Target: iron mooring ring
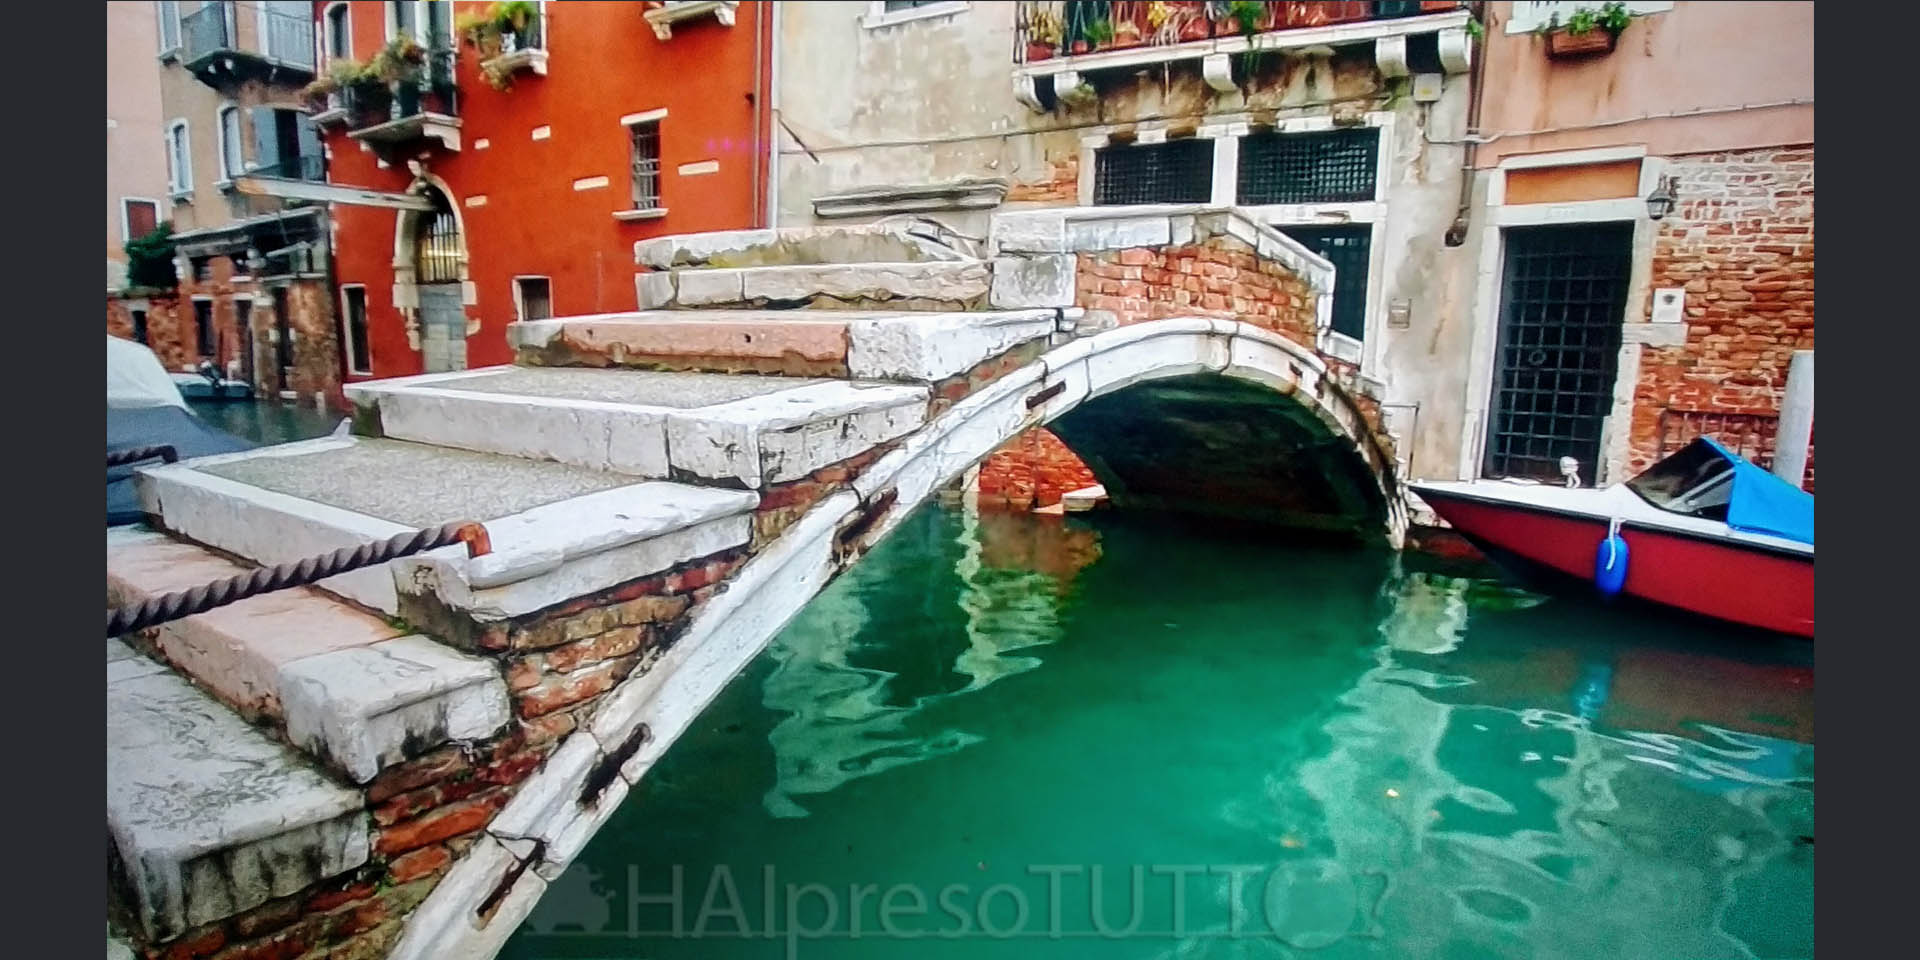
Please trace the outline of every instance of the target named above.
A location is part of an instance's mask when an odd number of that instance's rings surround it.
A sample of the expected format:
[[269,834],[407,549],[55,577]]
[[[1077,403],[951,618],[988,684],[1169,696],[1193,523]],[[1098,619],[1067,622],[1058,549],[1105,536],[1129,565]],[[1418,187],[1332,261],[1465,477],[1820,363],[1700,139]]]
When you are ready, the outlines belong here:
[[107,609],[107,637],[112,638],[224,606],[246,598],[291,587],[308,585],[338,574],[456,543],[464,543],[471,558],[491,553],[490,537],[484,525],[470,521],[457,521],[323,554],[254,570],[185,590],[150,598],[130,606]]

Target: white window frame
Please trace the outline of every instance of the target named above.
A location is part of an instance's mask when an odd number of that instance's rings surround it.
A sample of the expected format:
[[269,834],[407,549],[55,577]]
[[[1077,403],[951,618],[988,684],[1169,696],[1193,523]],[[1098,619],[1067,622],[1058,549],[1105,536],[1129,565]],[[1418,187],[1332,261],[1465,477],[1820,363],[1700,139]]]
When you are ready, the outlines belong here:
[[630,206],[614,211],[613,216],[623,221],[653,219],[665,216],[668,209],[665,203],[664,175],[665,171],[664,154],[664,120],[668,115],[667,107],[623,115],[619,121],[628,134],[629,160],[627,171],[628,191],[630,199],[632,183],[632,141],[633,128],[642,124],[652,123],[657,127],[656,138],[657,157],[655,206],[643,208]]
[[418,43],[431,49],[432,40],[423,34],[431,23],[428,8],[431,3],[444,3],[448,5],[448,13],[447,20],[449,36],[441,38],[451,43],[454,39],[451,34],[454,13],[451,7],[451,0],[383,0],[382,4],[386,30],[385,35],[387,40],[391,41],[397,37],[399,31],[396,14],[398,3],[409,3],[413,4],[416,35],[412,38]]
[[547,285],[549,308],[551,312],[553,297],[553,286],[550,275],[516,275],[511,278],[512,294],[515,310],[516,319],[523,322],[527,320],[521,281],[536,279],[545,281]]
[[[337,59],[350,59],[352,55],[352,6],[344,0],[336,0],[324,7],[322,11],[320,35],[321,46],[318,61],[323,67]],[[332,16],[336,9],[343,12],[342,25],[345,35],[344,53],[338,57],[333,53],[335,35]]]
[[[244,145],[245,129],[238,106],[230,101],[223,104],[216,113],[221,178],[215,184],[223,188],[230,186],[234,179],[244,174],[246,170],[246,161]],[[230,138],[226,117],[231,114],[235,119],[234,132]],[[237,169],[232,161],[236,158],[228,152],[230,147],[236,149],[238,162]]]
[[[176,118],[169,122],[167,129],[167,148],[170,198],[177,201],[190,197],[193,192],[193,180],[190,124],[186,118]],[[177,153],[175,147],[175,133],[180,135],[180,145]]]
[[120,214],[123,243],[135,239],[130,232],[130,218],[128,214],[128,202],[144,202],[152,205],[155,213],[155,220],[156,226],[163,218],[160,214],[163,205],[157,199],[135,196],[121,196],[120,201]]
[[[1255,218],[1274,227],[1319,227],[1365,224],[1371,227],[1363,341],[1325,328],[1319,335],[1319,348],[1332,356],[1358,365],[1363,376],[1377,378],[1384,353],[1383,308],[1387,272],[1387,196],[1391,189],[1395,120],[1391,111],[1370,111],[1364,115],[1363,125],[1378,128],[1380,140],[1377,155],[1373,201],[1256,205],[1243,207]],[[1240,138],[1252,132],[1249,116],[1235,114],[1198,128],[1193,137],[1215,141],[1211,204],[1215,206],[1238,206],[1238,166]],[[1111,126],[1081,138],[1078,205],[1094,206],[1096,168],[1095,151],[1111,143]],[[1336,128],[1329,115],[1279,119],[1272,128],[1281,134],[1317,132]],[[1151,144],[1168,140],[1166,122],[1137,127],[1134,143]]]
[[868,13],[860,20],[863,28],[870,30],[902,23],[951,15],[966,12],[971,4],[965,0],[957,0],[892,11],[886,9],[885,0],[870,0]]
[[[158,37],[159,48],[158,55],[162,61],[176,59],[183,46],[183,34],[178,0],[157,0],[154,4],[159,32]],[[172,45],[168,43],[167,24],[172,23]]]
[[[343,347],[342,355],[343,365],[349,374],[367,376],[372,374],[371,363],[370,313],[365,284],[359,283],[340,284],[338,296]],[[360,291],[363,308],[363,315],[367,321],[369,329],[369,341],[367,345],[368,361],[368,369],[358,369],[353,366],[354,346],[348,291],[356,289]]]

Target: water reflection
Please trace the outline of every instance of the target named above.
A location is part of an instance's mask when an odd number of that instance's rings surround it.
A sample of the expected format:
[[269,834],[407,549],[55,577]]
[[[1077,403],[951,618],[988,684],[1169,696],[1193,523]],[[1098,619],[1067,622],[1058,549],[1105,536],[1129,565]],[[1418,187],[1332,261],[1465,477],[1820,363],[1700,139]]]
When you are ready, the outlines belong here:
[[924,528],[941,520],[940,514],[923,512],[910,522],[921,528],[906,536],[907,541],[925,543],[923,562],[946,565],[958,583],[957,607],[965,642],[946,669],[916,685],[899,670],[864,664],[884,662],[899,655],[887,623],[875,624],[868,612],[870,599],[890,597],[901,585],[898,569],[878,564],[857,565],[846,574],[851,588],[828,591],[806,608],[767,651],[776,665],[764,682],[762,704],[783,718],[769,735],[778,776],[763,800],[768,814],[779,819],[807,816],[797,797],[825,793],[853,779],[954,752],[982,739],[956,727],[912,730],[911,721],[933,705],[1040,666],[1039,658],[1018,652],[1056,642],[1061,636],[1059,607],[1078,571],[1099,557],[1096,534],[1057,521],[1034,523],[1023,515],[967,509],[960,513],[957,536],[944,543]]

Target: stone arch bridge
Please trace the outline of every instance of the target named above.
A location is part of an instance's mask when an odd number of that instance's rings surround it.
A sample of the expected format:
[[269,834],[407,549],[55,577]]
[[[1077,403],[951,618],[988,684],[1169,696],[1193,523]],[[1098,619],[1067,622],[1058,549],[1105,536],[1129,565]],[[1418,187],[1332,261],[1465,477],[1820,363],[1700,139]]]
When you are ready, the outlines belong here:
[[1092,465],[1118,507],[1231,511],[1398,541],[1406,521],[1392,441],[1353,369],[1313,348],[1325,329],[1332,266],[1231,207],[1042,210],[999,216],[984,248],[921,220],[861,227],[694,235],[640,243],[639,312],[515,323],[516,365],[350,385],[355,429],[326,438],[142,469],[137,482],[149,524],[108,531],[108,602],[126,604],[241,572],[457,519],[484,521],[493,550],[473,557],[457,544],[224,607],[108,641],[110,914],[141,950],[178,956],[491,956],[624,797],[703,708],[810,598],[938,490],[1027,428],[1049,423]]

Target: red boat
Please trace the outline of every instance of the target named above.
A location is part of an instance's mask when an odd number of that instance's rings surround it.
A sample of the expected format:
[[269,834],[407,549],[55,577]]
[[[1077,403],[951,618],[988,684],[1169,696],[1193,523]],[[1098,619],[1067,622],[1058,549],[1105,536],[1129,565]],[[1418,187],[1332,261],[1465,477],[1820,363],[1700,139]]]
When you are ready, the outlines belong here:
[[1411,488],[1441,517],[1492,558],[1530,573],[1543,568],[1595,584],[1604,592],[1616,592],[1722,620],[1812,638],[1814,630],[1813,497],[1702,437],[1627,482],[1600,489],[1569,488],[1525,479],[1414,483]]

